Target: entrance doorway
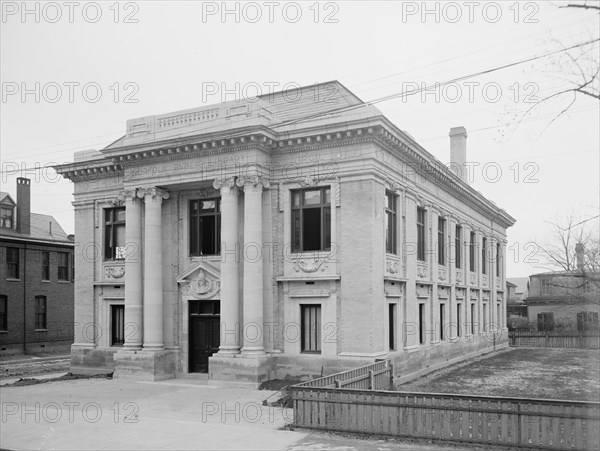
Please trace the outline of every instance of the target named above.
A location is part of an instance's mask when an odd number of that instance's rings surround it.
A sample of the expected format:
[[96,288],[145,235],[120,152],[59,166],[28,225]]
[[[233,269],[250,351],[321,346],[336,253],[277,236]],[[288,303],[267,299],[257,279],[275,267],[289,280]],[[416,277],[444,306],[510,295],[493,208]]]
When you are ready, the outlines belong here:
[[208,358],[219,350],[220,340],[220,301],[216,300],[208,301],[189,301],[189,372],[208,373]]

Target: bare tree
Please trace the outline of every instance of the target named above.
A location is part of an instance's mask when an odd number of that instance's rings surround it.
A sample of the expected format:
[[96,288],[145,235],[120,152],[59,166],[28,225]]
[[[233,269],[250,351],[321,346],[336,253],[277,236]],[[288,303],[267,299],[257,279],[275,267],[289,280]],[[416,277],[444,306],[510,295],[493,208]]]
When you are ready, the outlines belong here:
[[[596,102],[600,102],[600,37],[596,35],[590,37],[575,45],[565,46],[562,42],[552,39],[552,56],[547,59],[543,60],[544,68],[536,70],[549,76],[552,81],[552,86],[544,88],[535,84],[528,86],[534,91],[528,93],[523,103],[531,105],[524,110],[519,108],[523,104],[508,108],[504,122],[509,128],[515,129],[527,118],[535,114],[541,116],[547,115],[551,118],[543,129],[542,133],[564,114],[568,113],[577,102],[583,99],[592,99]],[[567,10],[583,10],[587,14],[600,15],[600,6],[597,2],[593,4],[583,0],[583,2],[571,2],[558,7]]]
[[538,262],[537,266],[547,271],[556,271],[556,277],[552,278],[551,284],[556,290],[574,301],[582,300],[599,302],[600,290],[600,242],[598,229],[600,215],[584,219],[580,219],[571,214],[563,220],[553,222],[545,221],[550,227],[550,238],[543,244],[538,244]]

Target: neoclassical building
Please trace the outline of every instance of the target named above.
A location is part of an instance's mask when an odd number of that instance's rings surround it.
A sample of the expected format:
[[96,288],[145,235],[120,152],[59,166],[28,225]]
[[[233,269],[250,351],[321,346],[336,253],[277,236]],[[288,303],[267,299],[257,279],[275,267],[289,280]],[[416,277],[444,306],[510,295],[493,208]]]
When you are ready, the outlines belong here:
[[247,99],[128,121],[126,135],[100,151],[76,152],[74,163],[55,168],[74,184],[76,252],[75,263],[75,341],[72,348],[72,372],[112,372],[117,376],[154,380],[185,376],[254,384],[273,378],[304,378],[351,368],[385,358],[393,360],[396,382],[507,344],[505,313],[505,232],[515,219],[469,186],[462,170],[466,161],[466,130],[462,127],[451,129],[451,171],[371,105],[364,103],[337,81]]

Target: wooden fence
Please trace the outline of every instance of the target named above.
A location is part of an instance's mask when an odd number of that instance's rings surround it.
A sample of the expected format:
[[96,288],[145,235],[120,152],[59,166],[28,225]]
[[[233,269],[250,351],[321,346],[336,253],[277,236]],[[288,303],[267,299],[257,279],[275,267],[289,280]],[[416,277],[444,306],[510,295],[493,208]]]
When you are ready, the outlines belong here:
[[294,424],[299,427],[339,431],[389,435],[445,441],[507,446],[521,448],[565,449],[574,450],[598,450],[600,439],[600,403],[568,401],[419,393],[317,387],[300,384],[290,387],[294,404]]
[[539,331],[519,330],[509,331],[509,342],[510,346],[564,348],[591,349],[600,349],[600,333],[596,331],[594,332],[571,332]]
[[389,360],[385,360],[379,362],[350,370],[315,379],[295,385],[294,387],[309,387],[332,388],[388,390],[393,388],[393,383],[392,379],[393,371],[392,366]]

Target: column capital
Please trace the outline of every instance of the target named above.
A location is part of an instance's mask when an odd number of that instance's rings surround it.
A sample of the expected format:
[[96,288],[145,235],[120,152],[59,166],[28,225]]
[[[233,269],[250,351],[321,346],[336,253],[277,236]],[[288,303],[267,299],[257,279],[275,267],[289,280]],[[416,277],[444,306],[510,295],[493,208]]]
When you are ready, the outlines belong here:
[[121,202],[126,201],[131,201],[136,200],[138,196],[137,193],[137,188],[132,188],[134,189],[127,189],[120,191],[117,197]]
[[228,177],[221,179],[216,179],[213,183],[213,187],[218,190],[225,188],[233,189],[235,187],[236,183],[236,177],[231,176],[233,177]]
[[169,195],[168,191],[162,188],[156,187],[146,187],[144,188],[139,188],[135,191],[137,191],[137,196],[140,198],[150,197],[155,198],[168,199]]
[[267,178],[260,176],[246,176],[248,177],[241,176],[243,177],[238,177],[236,182],[237,186],[246,190],[250,189],[255,190],[262,190],[262,188],[270,188],[270,182]]

